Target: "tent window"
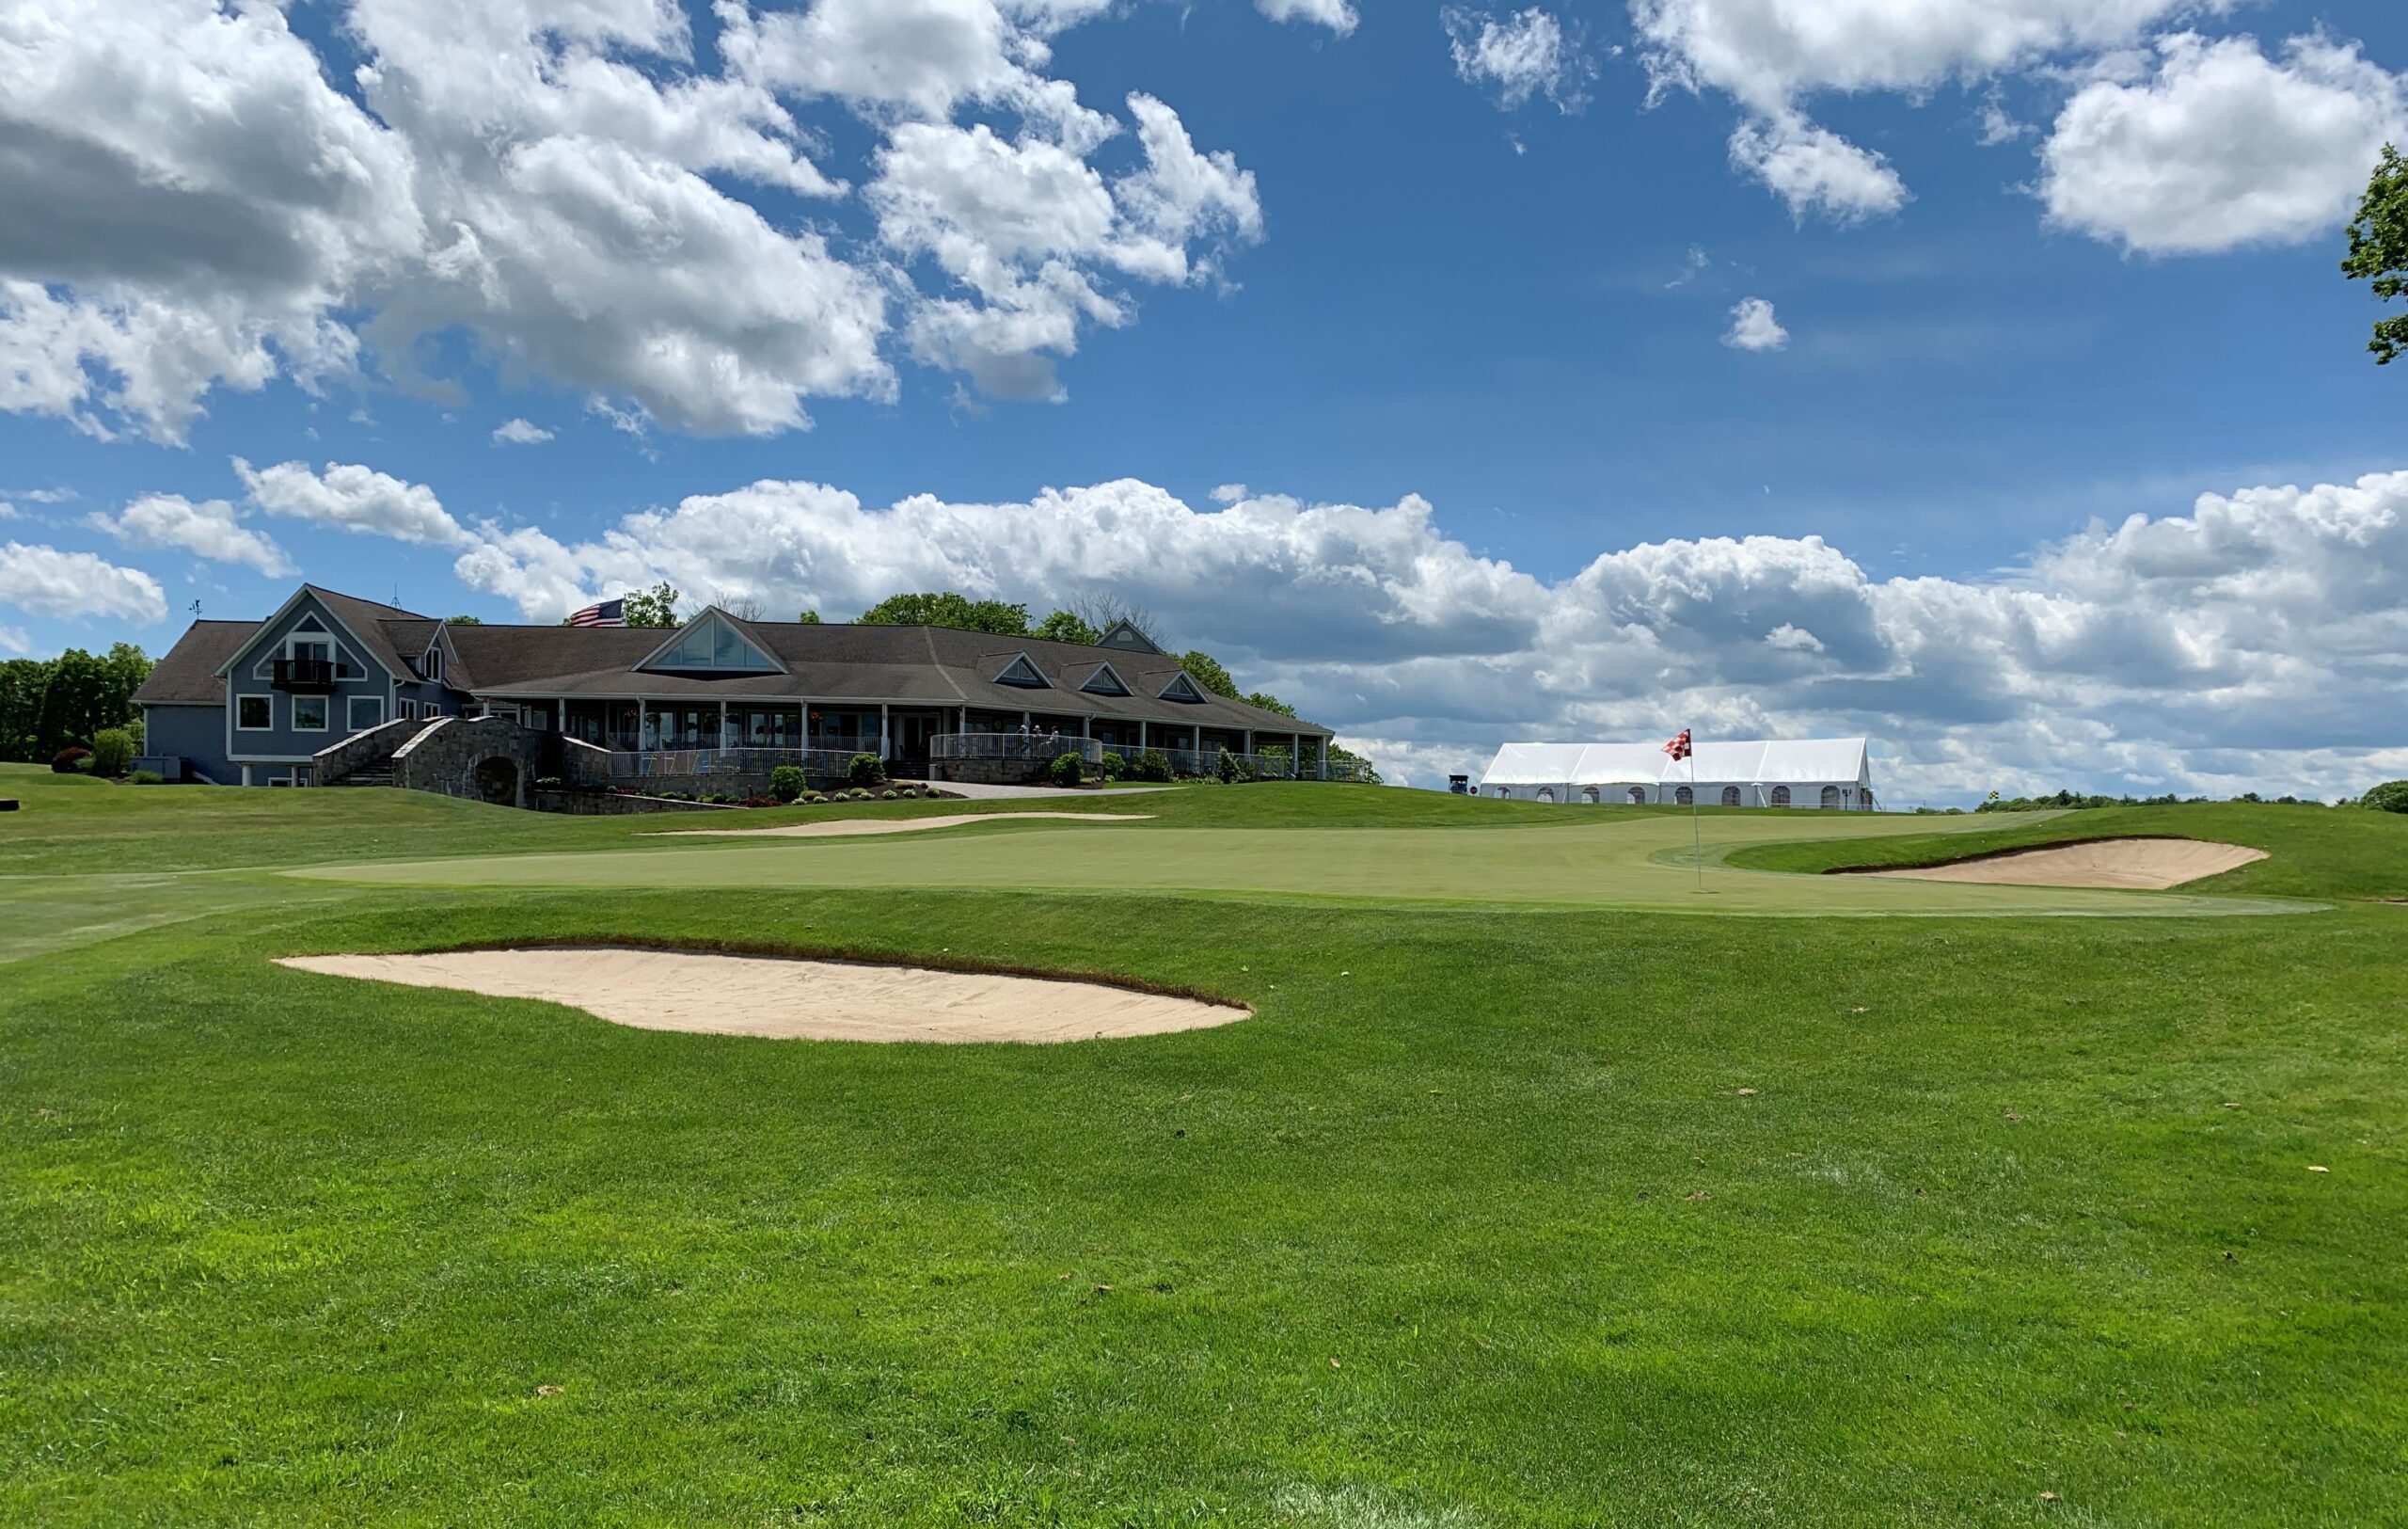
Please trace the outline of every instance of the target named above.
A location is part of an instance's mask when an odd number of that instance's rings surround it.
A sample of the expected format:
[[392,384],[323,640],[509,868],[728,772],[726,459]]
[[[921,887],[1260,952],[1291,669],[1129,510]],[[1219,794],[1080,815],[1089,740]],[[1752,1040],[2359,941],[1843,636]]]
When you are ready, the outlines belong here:
[[1536,800],[1544,802],[1553,803],[1556,799],[1553,788],[1541,788],[1536,794]]
[[1725,787],[1721,793],[1720,804],[1727,807],[1735,807],[1742,804],[1742,797],[1740,789],[1735,787]]
[[1581,799],[1584,804],[1600,804],[1600,790],[1594,787],[1582,788]]
[[1788,807],[1791,804],[1791,794],[1787,786],[1776,786],[1771,792],[1771,805],[1778,807]]
[[1690,787],[1683,786],[1676,788],[1675,799],[1677,804],[1686,805],[1694,805],[1694,794]]
[[1843,795],[1839,788],[1832,786],[1827,786],[1822,788],[1819,804],[1825,809],[1837,809],[1843,805]]
[[1631,787],[1628,793],[1631,804],[1647,804],[1647,794],[1644,788],[1637,787]]

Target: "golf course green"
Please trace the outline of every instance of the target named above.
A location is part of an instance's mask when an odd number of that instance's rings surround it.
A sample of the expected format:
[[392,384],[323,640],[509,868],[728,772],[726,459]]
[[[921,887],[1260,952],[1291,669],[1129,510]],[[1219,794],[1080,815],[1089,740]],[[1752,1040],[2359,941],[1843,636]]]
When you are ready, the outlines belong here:
[[[1000,822],[862,838],[677,838],[704,817],[559,819],[397,791],[135,788],[1,766],[0,1029],[0,1521],[51,1524],[1302,1525],[1351,1529],[1756,1523],[2376,1523],[2408,1492],[2408,817],[2243,804],[1955,818],[1711,812],[1661,809],[1560,807],[1313,784],[1192,788],[1070,803],[1132,823]],[[597,944],[787,954],[1113,980],[1245,1005],[1250,1017],[1211,1029],[1068,1044],[877,1045],[645,1030],[562,1005],[288,970],[280,956]],[[2189,836],[2264,850],[2268,858],[2168,893],[1961,884],[1821,873],[2119,835]],[[940,816],[959,802],[715,814],[707,827]]]

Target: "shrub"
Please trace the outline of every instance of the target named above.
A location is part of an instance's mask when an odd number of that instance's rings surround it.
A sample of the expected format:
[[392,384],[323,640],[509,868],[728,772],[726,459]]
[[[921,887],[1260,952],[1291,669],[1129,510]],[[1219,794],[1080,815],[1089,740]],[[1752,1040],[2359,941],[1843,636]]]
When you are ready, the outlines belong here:
[[535,787],[540,789],[555,790],[562,788],[563,783],[561,777],[553,776],[539,777],[534,783]]
[[1100,778],[1107,782],[1119,780],[1127,770],[1127,764],[1122,756],[1117,752],[1106,751],[1101,754],[1099,768]]
[[816,791],[807,792],[802,800],[807,804],[823,804],[830,799],[823,793]]
[[884,763],[874,754],[862,753],[853,755],[848,766],[847,777],[849,784],[856,788],[875,787],[885,780]]
[[1048,769],[1048,774],[1054,785],[1060,787],[1076,787],[1082,783],[1083,762],[1081,756],[1075,753],[1064,753],[1054,759]]
[[892,801],[898,799],[898,792],[893,789],[888,789],[879,794],[881,800]]
[[140,771],[133,773],[130,779],[133,785],[159,785],[165,783],[165,777],[156,772]]
[[1130,771],[1131,778],[1141,781],[1157,782],[1170,782],[1174,777],[1168,757],[1160,749],[1147,749],[1137,756]]
[[63,774],[83,772],[88,770],[92,751],[79,746],[71,746],[55,754],[51,765],[52,772]]
[[774,799],[758,793],[746,796],[742,804],[749,808],[760,808],[777,804]]
[[1235,756],[1225,748],[1217,753],[1213,772],[1214,777],[1223,784],[1234,783],[1244,777],[1243,768]]
[[2388,782],[2371,788],[2361,799],[2361,805],[2377,810],[2398,813],[2408,813],[2408,780]]
[[806,775],[800,767],[789,764],[776,766],[770,773],[770,794],[782,803],[791,803],[803,794],[806,785]]
[[91,768],[93,773],[113,778],[123,774],[135,755],[135,743],[132,734],[121,728],[107,728],[100,731],[94,736]]

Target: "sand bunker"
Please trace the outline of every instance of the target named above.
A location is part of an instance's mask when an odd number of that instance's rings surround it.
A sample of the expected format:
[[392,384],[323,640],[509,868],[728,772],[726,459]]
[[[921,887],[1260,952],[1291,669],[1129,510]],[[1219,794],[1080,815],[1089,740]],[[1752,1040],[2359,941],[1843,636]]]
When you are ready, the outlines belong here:
[[2163,890],[2237,868],[2267,857],[2265,852],[2242,846],[2185,839],[2147,838],[2105,838],[1967,860],[1940,866],[1870,872],[1884,877],[1963,883],[2063,887]]
[[903,820],[841,820],[768,828],[659,831],[643,836],[750,836],[833,837],[908,833],[978,823],[1049,820],[1111,823],[1148,820],[1151,814],[1112,814],[1034,811],[944,815]]
[[607,948],[280,958],[277,964],[317,973],[553,1002],[583,1010],[613,1023],[642,1028],[778,1038],[929,1043],[1054,1043],[1157,1034],[1219,1026],[1250,1017],[1245,1008],[1141,993],[1097,983],[829,962]]

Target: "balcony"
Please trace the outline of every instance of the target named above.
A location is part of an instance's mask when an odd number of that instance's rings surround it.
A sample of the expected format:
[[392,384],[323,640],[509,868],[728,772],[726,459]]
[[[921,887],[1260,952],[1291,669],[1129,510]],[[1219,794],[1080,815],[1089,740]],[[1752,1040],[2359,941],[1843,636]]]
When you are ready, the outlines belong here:
[[330,694],[336,688],[335,664],[328,659],[277,659],[273,663],[272,687],[277,690],[298,694]]

